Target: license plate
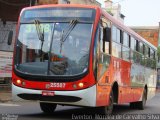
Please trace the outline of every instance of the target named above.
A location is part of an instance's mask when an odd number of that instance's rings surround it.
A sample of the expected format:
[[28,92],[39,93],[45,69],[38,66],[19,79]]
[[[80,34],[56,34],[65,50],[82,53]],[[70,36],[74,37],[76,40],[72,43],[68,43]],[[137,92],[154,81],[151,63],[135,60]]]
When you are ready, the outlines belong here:
[[55,94],[55,92],[46,91],[42,91],[42,96],[54,96]]

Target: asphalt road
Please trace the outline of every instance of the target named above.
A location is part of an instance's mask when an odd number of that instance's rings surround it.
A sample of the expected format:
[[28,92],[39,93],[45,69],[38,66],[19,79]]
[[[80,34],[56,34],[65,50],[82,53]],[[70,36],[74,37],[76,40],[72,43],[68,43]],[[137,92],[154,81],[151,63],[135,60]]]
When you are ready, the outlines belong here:
[[[114,108],[114,112],[113,110],[114,115],[112,116],[105,116],[99,115],[99,111],[97,109],[93,108],[85,108],[66,106],[58,106],[54,114],[51,115],[45,114],[40,110],[39,104],[35,102],[15,103],[9,102],[11,103],[0,103],[0,120],[44,120],[53,120],[64,119],[66,120],[77,119],[81,120],[86,119],[119,119],[117,120],[124,119],[129,120],[133,119],[137,119],[136,117],[138,117],[138,119],[152,119],[159,120],[160,118],[160,93],[158,94],[156,94],[156,96],[147,102],[147,104],[145,110],[143,110],[131,109],[128,104],[124,105],[115,105]],[[6,119],[9,118],[11,119]]]

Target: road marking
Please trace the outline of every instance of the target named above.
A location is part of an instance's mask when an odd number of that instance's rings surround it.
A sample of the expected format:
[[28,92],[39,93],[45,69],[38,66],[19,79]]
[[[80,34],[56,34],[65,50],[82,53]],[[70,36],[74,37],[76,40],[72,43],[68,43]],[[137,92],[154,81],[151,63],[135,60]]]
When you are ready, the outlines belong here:
[[16,104],[9,104],[1,103],[0,106],[4,106],[13,107],[21,106],[20,105]]

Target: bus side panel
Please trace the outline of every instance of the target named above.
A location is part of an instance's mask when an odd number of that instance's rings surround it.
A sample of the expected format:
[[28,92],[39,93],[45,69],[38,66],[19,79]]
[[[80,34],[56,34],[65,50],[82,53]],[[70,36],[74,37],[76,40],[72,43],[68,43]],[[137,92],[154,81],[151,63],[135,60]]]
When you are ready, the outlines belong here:
[[[112,80],[113,82],[112,77],[112,61],[111,59],[110,64],[108,68],[104,74],[100,77],[97,83],[97,93],[96,102],[96,106],[105,106],[109,105],[109,97],[111,90]],[[99,64],[98,77],[100,73],[100,71],[102,66],[100,65]]]
[[120,104],[127,103],[134,101],[133,98],[133,92],[131,88],[126,86],[119,86],[119,88],[120,94],[119,92],[120,95],[118,103]]
[[133,97],[134,97],[133,101],[130,102],[134,102],[141,101],[143,93],[143,89],[144,91],[143,87],[133,87],[132,89],[133,93]]
[[132,63],[131,70],[131,85],[134,95],[134,101],[133,102],[139,101],[140,100],[143,93],[143,89],[145,84],[145,71],[144,67],[138,64],[134,63]]
[[111,89],[111,86],[109,85],[98,85],[97,83],[97,95],[96,102],[96,106],[105,106],[109,105],[109,97]]
[[112,85],[115,81],[116,82],[118,83],[118,102],[119,104],[123,103],[127,103],[128,102],[133,101],[133,93],[130,86],[130,75],[131,63],[115,57],[112,57],[112,66],[113,64],[112,69],[113,73],[112,80]]
[[145,77],[145,81],[148,87],[147,95],[147,99],[150,99],[155,96],[156,90],[156,82],[157,78],[156,74],[157,76],[157,71],[152,69],[146,68],[145,69],[146,74]]
[[155,94],[156,86],[156,71],[150,68],[148,68],[138,64],[134,64],[134,62],[131,69],[131,86],[133,89],[134,95],[134,99],[135,103],[137,101],[141,101],[142,99],[143,91],[146,84],[147,86],[147,99],[148,99],[152,98]]
[[[118,103],[125,103],[134,101],[133,96],[134,95],[133,92],[135,92],[131,89],[130,84],[130,75],[131,63],[127,62],[117,58],[113,57],[111,57],[111,60],[110,65],[107,71],[101,78],[98,82],[97,87],[97,106],[105,106],[109,104],[109,96],[111,92],[113,84],[116,82],[117,82],[118,86]],[[106,77],[108,77],[107,79],[106,81]]]

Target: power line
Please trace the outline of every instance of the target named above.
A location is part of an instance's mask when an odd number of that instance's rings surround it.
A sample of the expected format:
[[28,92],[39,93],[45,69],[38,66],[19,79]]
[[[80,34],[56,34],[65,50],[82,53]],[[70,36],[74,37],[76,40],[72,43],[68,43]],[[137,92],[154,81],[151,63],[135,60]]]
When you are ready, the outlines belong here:
[[7,2],[3,0],[0,0],[1,3],[12,6],[22,6],[29,5],[29,3],[23,4],[18,3],[17,5],[17,3],[13,3]]

